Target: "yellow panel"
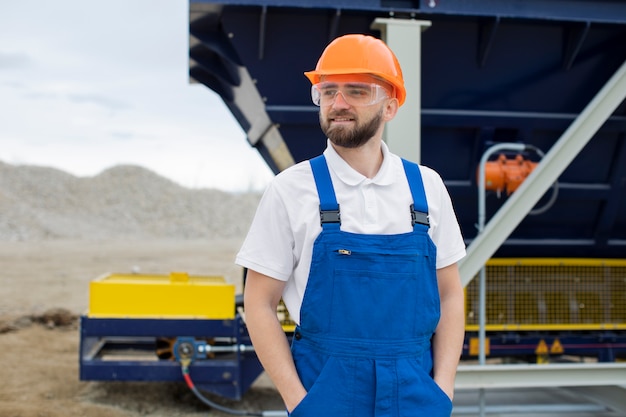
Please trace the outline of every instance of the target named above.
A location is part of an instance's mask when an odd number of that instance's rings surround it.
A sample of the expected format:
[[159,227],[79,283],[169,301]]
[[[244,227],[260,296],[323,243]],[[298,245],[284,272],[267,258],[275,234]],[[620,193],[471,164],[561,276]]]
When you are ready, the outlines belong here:
[[173,272],[169,276],[133,274],[128,275],[118,274],[111,274],[92,281],[90,285],[89,316],[115,318],[127,317],[136,318],[192,318],[215,319],[233,319],[235,315],[235,285],[225,283],[224,277],[208,276],[190,276],[185,273]]
[[[550,258],[493,258],[486,263],[486,328],[491,331],[512,330],[575,330],[622,329],[626,327],[626,259]],[[466,330],[478,328],[479,302],[478,280],[474,279],[466,288]]]
[[[615,324],[609,323],[601,323],[599,324],[535,324],[525,325],[521,324],[491,325],[487,324],[485,327],[486,331],[550,331],[565,331],[569,330],[574,331],[610,330],[626,330],[626,323]],[[469,332],[476,332],[480,329],[478,325],[466,325],[465,330]]]
[[[478,356],[480,352],[480,342],[479,338],[473,337],[471,337],[469,343],[469,354],[473,356]],[[489,338],[485,338],[485,355],[488,356],[490,355],[490,340]]]
[[489,266],[553,266],[592,266],[596,267],[600,266],[615,267],[626,267],[626,259],[584,258],[492,258],[485,263]]

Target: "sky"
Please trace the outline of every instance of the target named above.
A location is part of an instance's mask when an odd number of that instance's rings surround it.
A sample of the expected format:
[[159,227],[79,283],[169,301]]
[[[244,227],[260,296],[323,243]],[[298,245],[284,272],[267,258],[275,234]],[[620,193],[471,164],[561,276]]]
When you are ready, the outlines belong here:
[[145,167],[183,186],[191,188],[214,188],[234,192],[263,190],[273,175],[256,150],[248,144],[245,134],[218,95],[203,85],[190,83],[188,75],[188,0],[182,0],[0,0],[0,161],[14,165],[36,165],[56,168],[80,177],[93,176],[114,165],[129,164]]

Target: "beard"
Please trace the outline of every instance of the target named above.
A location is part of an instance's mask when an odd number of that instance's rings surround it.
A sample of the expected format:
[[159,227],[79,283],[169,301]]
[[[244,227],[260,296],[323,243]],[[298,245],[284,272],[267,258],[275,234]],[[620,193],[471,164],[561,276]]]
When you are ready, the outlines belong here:
[[328,114],[325,120],[320,113],[320,124],[321,128],[324,133],[334,145],[349,148],[356,148],[365,144],[375,135],[379,128],[383,117],[382,107],[379,112],[368,122],[364,124],[359,123],[358,119],[355,118],[355,125],[352,129],[341,126],[332,126],[328,119],[334,117],[354,116],[347,111],[341,111]]

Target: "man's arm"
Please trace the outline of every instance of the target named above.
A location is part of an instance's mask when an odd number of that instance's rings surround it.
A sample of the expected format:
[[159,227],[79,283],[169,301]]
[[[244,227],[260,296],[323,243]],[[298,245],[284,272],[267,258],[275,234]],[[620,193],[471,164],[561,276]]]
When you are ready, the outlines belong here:
[[276,310],[286,282],[275,279],[252,270],[248,270],[244,293],[245,321],[258,358],[280,393],[288,411],[292,411],[307,394],[297,374],[288,341],[277,317]]
[[434,365],[433,369],[434,379],[446,394],[452,399],[454,392],[454,383],[456,372],[463,346],[465,326],[464,313],[464,295],[457,264],[451,265],[437,270],[437,275],[440,298],[441,317],[433,341],[433,359]]

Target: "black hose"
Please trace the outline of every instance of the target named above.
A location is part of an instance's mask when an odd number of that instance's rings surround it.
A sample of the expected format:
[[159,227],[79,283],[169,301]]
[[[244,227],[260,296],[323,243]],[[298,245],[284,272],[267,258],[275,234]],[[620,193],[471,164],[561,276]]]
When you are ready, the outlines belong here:
[[217,410],[230,414],[242,416],[253,416],[262,417],[264,413],[258,412],[251,412],[239,410],[232,409],[218,404],[210,400],[203,395],[195,386],[189,375],[188,366],[182,365],[181,369],[185,380],[188,386],[195,396],[202,402],[206,405]]
[[[548,210],[553,206],[557,199],[559,190],[558,185],[558,179],[552,186],[552,191],[550,199],[541,207],[532,209],[529,213],[529,215],[537,215],[542,214]],[[526,150],[531,150],[538,154],[542,159],[545,155],[543,151],[539,148],[533,145],[525,145]]]

